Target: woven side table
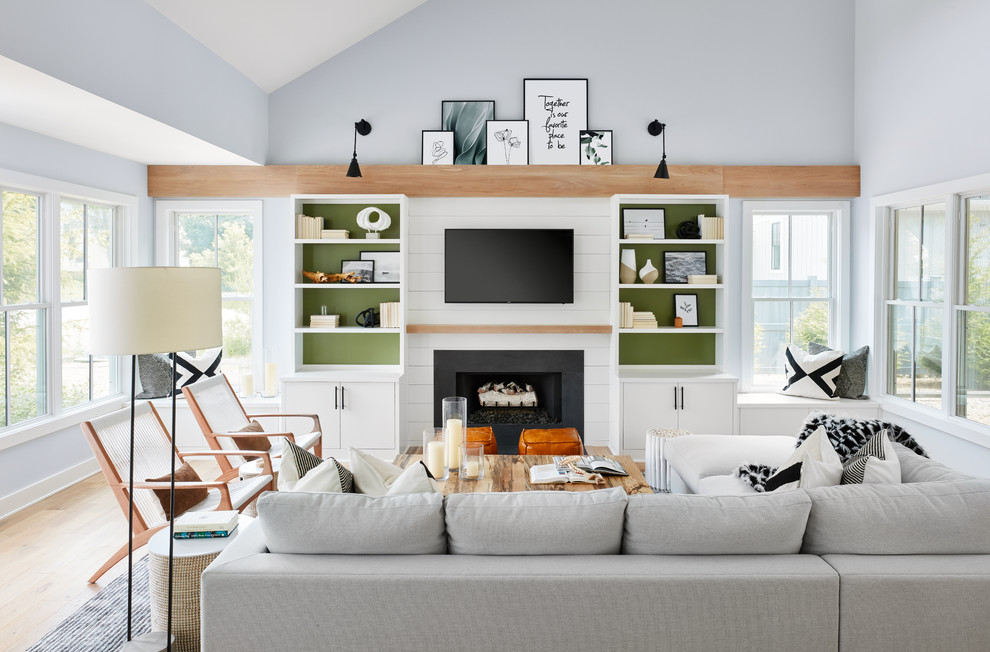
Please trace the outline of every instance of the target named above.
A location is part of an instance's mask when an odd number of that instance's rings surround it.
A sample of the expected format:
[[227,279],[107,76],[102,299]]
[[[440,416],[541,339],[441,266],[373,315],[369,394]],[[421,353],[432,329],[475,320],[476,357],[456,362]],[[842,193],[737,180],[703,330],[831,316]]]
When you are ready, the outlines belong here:
[[669,469],[664,452],[664,442],[668,439],[692,434],[688,431],[682,429],[662,428],[648,430],[646,434],[646,446],[645,475],[648,485],[656,491],[670,492]]
[[[176,652],[200,652],[200,577],[203,571],[252,519],[241,514],[237,528],[229,537],[180,540],[175,540],[173,550],[172,632],[175,637],[173,648]],[[167,625],[168,571],[169,532],[166,528],[153,535],[148,544],[149,556],[149,587],[151,602],[151,631],[165,631]]]

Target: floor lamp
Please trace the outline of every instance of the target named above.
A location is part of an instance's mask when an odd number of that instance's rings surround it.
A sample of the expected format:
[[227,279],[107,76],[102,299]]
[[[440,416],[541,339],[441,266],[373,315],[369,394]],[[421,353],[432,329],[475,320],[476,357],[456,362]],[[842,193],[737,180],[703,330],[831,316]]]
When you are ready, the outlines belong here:
[[[137,355],[196,350],[220,346],[222,341],[221,298],[221,272],[218,268],[170,267],[119,267],[88,270],[88,298],[90,325],[90,355],[131,355],[131,390],[129,496],[127,640],[122,649],[128,652],[171,651],[172,642],[171,629],[174,519],[169,524],[168,623],[165,632],[153,632],[137,637],[132,637],[133,533],[133,513],[134,416]],[[176,404],[176,370],[174,354],[172,364],[171,470],[170,513],[174,513]]]

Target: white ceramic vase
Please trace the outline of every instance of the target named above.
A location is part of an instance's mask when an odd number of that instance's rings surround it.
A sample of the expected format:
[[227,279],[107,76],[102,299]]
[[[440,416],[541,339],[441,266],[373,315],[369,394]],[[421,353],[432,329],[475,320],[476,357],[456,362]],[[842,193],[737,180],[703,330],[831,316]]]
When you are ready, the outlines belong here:
[[650,259],[647,259],[646,264],[640,269],[639,274],[640,279],[642,280],[644,284],[653,284],[657,279],[659,275],[659,271],[655,268]]
[[620,284],[630,284],[635,283],[636,275],[636,253],[634,249],[624,249],[621,251],[620,262],[619,280]]

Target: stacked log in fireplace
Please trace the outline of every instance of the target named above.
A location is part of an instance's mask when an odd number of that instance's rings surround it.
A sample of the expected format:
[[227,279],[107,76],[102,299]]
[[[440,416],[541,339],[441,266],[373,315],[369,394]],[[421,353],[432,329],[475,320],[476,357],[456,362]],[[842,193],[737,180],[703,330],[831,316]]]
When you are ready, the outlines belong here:
[[478,408],[467,417],[470,423],[487,424],[535,424],[540,425],[557,423],[546,409],[539,407],[539,400],[532,384],[512,382],[490,381],[478,388]]

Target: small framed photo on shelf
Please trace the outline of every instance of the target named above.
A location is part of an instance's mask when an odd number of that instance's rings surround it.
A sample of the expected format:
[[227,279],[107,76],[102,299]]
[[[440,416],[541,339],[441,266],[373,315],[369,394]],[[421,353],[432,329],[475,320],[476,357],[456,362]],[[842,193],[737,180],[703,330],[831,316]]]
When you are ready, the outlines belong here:
[[664,283],[671,284],[688,284],[688,275],[701,275],[706,274],[707,266],[707,253],[703,251],[664,251],[663,255],[664,263]]
[[529,161],[529,123],[525,120],[490,120],[486,121],[487,165],[527,165]]
[[374,261],[373,280],[374,283],[396,283],[400,282],[400,252],[396,251],[362,251],[360,255],[362,261]]
[[439,130],[422,130],[422,165],[452,165],[454,161],[454,132]]
[[341,260],[341,273],[346,275],[348,274],[352,275],[351,280],[343,282],[370,283],[374,283],[374,278],[375,262],[372,260]]
[[453,132],[454,164],[472,164],[481,165],[485,163],[486,145],[485,133],[480,127],[484,122],[495,118],[495,100],[465,101],[442,100],[441,105],[441,129]]
[[611,165],[613,161],[612,136],[612,130],[580,130],[580,165]]
[[623,224],[623,238],[628,239],[650,239],[659,240],[665,238],[665,210],[661,208],[626,208],[622,210]]
[[675,318],[682,318],[681,326],[686,327],[696,327],[699,325],[698,314],[698,303],[697,294],[674,294],[674,312]]

